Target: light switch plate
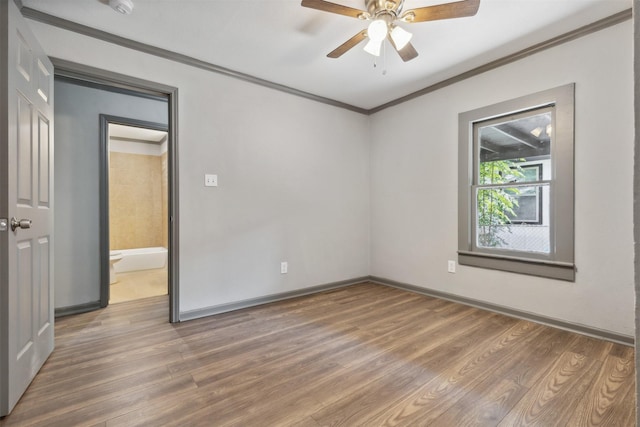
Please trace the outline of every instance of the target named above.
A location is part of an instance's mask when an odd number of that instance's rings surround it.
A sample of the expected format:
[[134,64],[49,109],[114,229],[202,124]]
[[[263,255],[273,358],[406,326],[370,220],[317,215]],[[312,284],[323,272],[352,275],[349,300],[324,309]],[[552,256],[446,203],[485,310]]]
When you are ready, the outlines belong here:
[[217,187],[218,185],[218,180],[217,175],[213,174],[205,174],[205,176],[204,185],[208,187]]

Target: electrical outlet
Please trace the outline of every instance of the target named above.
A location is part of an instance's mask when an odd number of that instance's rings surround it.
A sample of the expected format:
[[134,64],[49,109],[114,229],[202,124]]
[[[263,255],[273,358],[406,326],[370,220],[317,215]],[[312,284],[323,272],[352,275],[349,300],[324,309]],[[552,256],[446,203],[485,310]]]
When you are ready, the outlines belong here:
[[288,263],[286,262],[281,262],[281,270],[280,268],[281,274],[287,274],[288,272]]
[[213,174],[205,174],[205,176],[204,185],[208,187],[217,187],[218,185],[218,180],[217,175]]
[[448,272],[451,273],[455,273],[456,271],[456,264],[454,260],[448,260]]

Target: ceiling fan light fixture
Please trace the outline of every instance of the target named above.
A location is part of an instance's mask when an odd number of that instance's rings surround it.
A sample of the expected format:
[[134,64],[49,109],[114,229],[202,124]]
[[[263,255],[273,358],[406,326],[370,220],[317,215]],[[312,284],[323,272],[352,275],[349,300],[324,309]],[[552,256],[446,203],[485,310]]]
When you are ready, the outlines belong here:
[[408,44],[412,37],[412,33],[409,32],[400,27],[395,26],[391,32],[390,35],[397,49],[401,50]]
[[529,132],[537,138],[539,138],[542,134],[544,130],[545,135],[551,138],[553,129],[551,124],[547,124],[545,128],[539,126]]
[[380,56],[381,48],[382,44],[382,40],[378,41],[370,39],[364,48],[364,51],[374,56]]
[[388,31],[388,26],[386,21],[382,19],[376,19],[370,23],[367,30],[367,34],[370,40],[377,42],[381,42],[387,37]]
[[536,127],[536,128],[530,131],[530,133],[536,137],[536,138],[540,137],[541,134],[543,129],[540,127]]
[[[365,50],[377,56],[385,39],[388,39],[397,53],[404,62],[410,61],[417,57],[418,53],[409,41],[412,35],[401,29],[396,29],[396,24],[403,22],[408,23],[433,21],[473,16],[477,13],[481,0],[456,0],[420,7],[414,9],[403,11],[404,0],[363,0],[366,11],[344,5],[338,4],[328,0],[301,0],[301,6],[358,19],[371,21],[367,29],[363,29],[328,54],[328,58],[337,58],[368,38],[369,42]],[[100,0],[104,2],[108,0]]]

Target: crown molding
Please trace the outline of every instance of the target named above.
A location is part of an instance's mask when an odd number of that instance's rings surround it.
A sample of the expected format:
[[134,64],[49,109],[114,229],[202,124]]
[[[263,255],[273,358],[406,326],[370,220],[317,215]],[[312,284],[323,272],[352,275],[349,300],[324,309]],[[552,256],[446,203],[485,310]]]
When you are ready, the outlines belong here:
[[534,45],[517,52],[462,73],[397,99],[368,110],[368,114],[373,114],[383,110],[435,91],[500,67],[563,44],[599,31],[626,21],[632,18],[632,9],[628,9],[623,11],[548,40]]
[[22,15],[26,18],[97,39],[148,54],[212,72],[290,94],[315,101],[367,115],[369,110],[302,91],[217,65],[175,52],[133,40],[58,17],[24,6],[21,10]]
[[231,77],[272,89],[318,102],[366,115],[370,115],[481,74],[546,50],[624,22],[632,18],[633,14],[631,8],[524,49],[439,82],[371,109],[367,109],[309,93],[220,66],[185,55],[133,40],[58,17],[27,7],[21,7],[23,17],[124,47],[212,72]]

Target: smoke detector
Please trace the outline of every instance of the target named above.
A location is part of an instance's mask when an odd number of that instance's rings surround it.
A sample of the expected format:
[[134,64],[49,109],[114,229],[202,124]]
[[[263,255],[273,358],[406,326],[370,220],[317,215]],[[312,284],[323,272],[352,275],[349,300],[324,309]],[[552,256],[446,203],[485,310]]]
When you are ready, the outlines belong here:
[[131,14],[134,6],[133,2],[130,0],[109,0],[109,4],[113,9],[122,14],[126,15]]

